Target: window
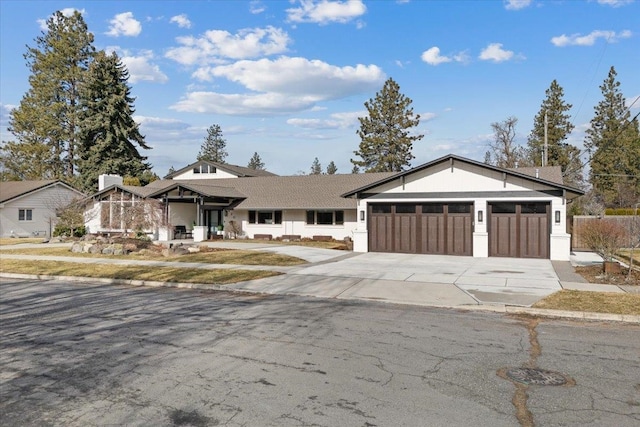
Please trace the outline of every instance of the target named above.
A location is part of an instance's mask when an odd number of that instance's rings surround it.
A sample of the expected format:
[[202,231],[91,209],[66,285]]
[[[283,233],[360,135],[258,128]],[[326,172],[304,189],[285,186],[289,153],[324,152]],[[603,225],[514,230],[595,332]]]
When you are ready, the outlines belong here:
[[460,203],[452,203],[448,204],[448,213],[470,213],[471,211],[471,206],[470,204]]
[[254,224],[282,224],[282,211],[249,211],[249,223]]
[[391,213],[391,205],[387,204],[381,205],[383,204],[375,204],[377,205],[372,205],[372,213],[377,214],[387,214]]
[[203,164],[193,168],[193,172],[194,174],[198,174],[202,173],[205,174],[212,173],[216,173],[216,169],[214,166],[207,164]]
[[495,203],[491,205],[491,213],[504,213],[511,214],[516,213],[516,204],[514,203]]
[[19,221],[32,221],[32,209],[19,209]]
[[521,213],[525,214],[528,213],[534,214],[537,213],[545,214],[547,205],[546,203],[525,203],[521,204]]
[[340,225],[344,224],[344,211],[306,211],[306,223],[313,225],[315,224],[320,225]]
[[439,214],[443,213],[443,204],[423,204],[422,207],[422,213],[425,214]]
[[416,205],[412,204],[400,204],[396,205],[396,213],[399,214],[415,214],[416,210]]

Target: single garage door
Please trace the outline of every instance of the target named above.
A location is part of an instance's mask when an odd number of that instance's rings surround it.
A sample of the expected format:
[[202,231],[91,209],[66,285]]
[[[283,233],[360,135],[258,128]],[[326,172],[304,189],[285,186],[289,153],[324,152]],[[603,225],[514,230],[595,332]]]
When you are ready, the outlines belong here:
[[472,235],[473,207],[472,203],[425,203],[421,204],[399,203],[385,203],[383,204],[369,204],[369,250],[373,252],[389,252],[456,255],[472,255]]
[[550,205],[546,203],[500,203],[489,203],[489,255],[500,257],[541,258],[549,258],[550,228]]

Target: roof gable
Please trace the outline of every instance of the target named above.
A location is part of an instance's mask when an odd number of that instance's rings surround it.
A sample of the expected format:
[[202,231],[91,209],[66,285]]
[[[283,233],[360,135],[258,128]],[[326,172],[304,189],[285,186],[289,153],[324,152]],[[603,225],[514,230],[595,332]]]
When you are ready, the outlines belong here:
[[27,180],[25,181],[6,181],[0,182],[0,203],[5,203],[23,196],[55,186],[60,185],[70,190],[75,192],[80,196],[84,196],[84,194],[78,190],[60,180]]
[[[275,176],[276,175],[265,170],[256,170],[251,168],[235,165],[204,160],[199,160],[176,171],[165,176],[164,179],[174,179],[204,165],[215,168],[216,170],[220,170],[237,177]],[[215,179],[215,177],[204,177],[200,179]]]
[[[424,164],[405,171],[394,174],[389,177],[362,187],[357,188],[342,194],[342,197],[351,197],[377,188],[381,188],[397,179],[402,182],[411,176],[419,174],[430,169],[435,170],[439,168],[454,168],[456,164],[460,165],[460,163],[471,166],[479,170],[484,170],[502,176],[505,180],[507,177],[518,178],[521,182],[530,183],[527,185],[540,185],[550,187],[554,189],[566,191],[575,196],[585,194],[582,190],[570,187],[560,183],[544,179],[514,170],[506,169],[451,154],[445,156]],[[465,185],[458,181],[457,185]]]

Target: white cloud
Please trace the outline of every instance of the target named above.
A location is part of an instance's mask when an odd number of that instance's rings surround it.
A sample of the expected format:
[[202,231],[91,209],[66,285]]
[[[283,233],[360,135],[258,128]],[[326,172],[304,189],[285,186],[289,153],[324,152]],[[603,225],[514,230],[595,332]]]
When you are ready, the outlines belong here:
[[286,52],[290,39],[287,33],[281,29],[269,26],[265,28],[242,29],[236,35],[222,30],[209,30],[198,38],[190,36],[176,38],[177,42],[183,46],[170,48],[165,56],[184,65],[220,63],[224,58],[241,59],[277,54]]
[[532,0],[504,0],[503,2],[506,10],[519,10],[528,7],[532,2]]
[[453,54],[449,56],[441,55],[438,47],[435,46],[430,48],[422,53],[421,58],[423,61],[431,65],[436,66],[443,63],[447,63],[453,61],[467,64],[470,60],[470,59],[467,53],[463,51],[458,53]]
[[372,91],[379,87],[386,77],[380,68],[374,65],[367,66],[359,64],[355,66],[337,67],[321,61],[296,58],[283,57],[276,60],[263,59],[256,61],[245,60],[226,66],[213,67],[206,70],[210,77],[221,77],[242,85],[252,92],[244,94],[226,94],[213,92],[195,91],[188,93],[186,97],[170,108],[181,111],[237,115],[260,116],[296,112],[313,109],[317,102],[343,98],[359,93]]
[[452,61],[452,59],[448,57],[440,55],[440,50],[438,47],[434,46],[423,52],[421,56],[422,60],[427,63],[435,66],[443,63],[447,63]]
[[640,109],[640,94],[633,97],[628,98],[625,100],[625,104],[627,108],[634,110]]
[[321,0],[317,1],[311,0],[299,0],[300,6],[301,7],[286,9],[288,22],[303,23],[317,23],[323,25],[334,22],[341,23],[346,23],[365,14],[367,9],[361,0],[353,0],[337,1]]
[[258,14],[262,13],[267,9],[265,5],[260,1],[259,0],[255,0],[250,2],[249,7],[250,13],[254,14]]
[[192,24],[190,20],[188,18],[186,14],[182,14],[171,17],[169,22],[171,23],[175,23],[181,28],[191,28]]
[[190,125],[186,123],[176,119],[165,118],[155,117],[143,116],[136,115],[134,118],[135,122],[139,124],[142,127],[157,129],[165,131],[170,130],[182,130],[186,129],[190,127]]
[[356,127],[358,124],[358,117],[364,117],[368,113],[365,111],[361,111],[359,112],[351,112],[335,113],[330,115],[331,119],[314,119],[292,118],[287,120],[287,124],[301,128],[318,130],[319,129],[344,129]]
[[[68,17],[72,16],[75,11],[81,12],[79,13],[84,16],[86,14],[86,10],[84,9],[68,8],[64,8],[59,11],[61,12],[63,16]],[[37,19],[36,21],[39,25],[39,26],[42,31],[46,31],[48,30],[47,21],[49,19]],[[52,17],[53,15],[49,16]]]
[[558,47],[573,46],[593,46],[599,38],[605,39],[608,42],[616,42],[622,39],[631,37],[632,33],[628,30],[624,30],[619,33],[612,31],[595,30],[587,35],[573,34],[569,36],[564,34],[560,36],[553,37],[551,40],[552,44]]
[[214,67],[209,70],[212,77],[223,77],[231,81],[239,83],[252,91],[265,92],[276,92],[282,94],[301,96],[318,100],[335,99],[370,90],[377,87],[382,83],[385,76],[382,70],[376,65],[362,65],[338,67],[319,60],[310,60],[300,57],[281,57],[275,60],[263,59],[255,61],[247,60],[239,61],[233,64]]
[[485,48],[480,52],[479,59],[492,61],[497,63],[507,61],[514,57],[514,52],[502,48],[503,45],[500,43],[491,43]]
[[150,62],[154,58],[153,51],[143,51],[140,55],[136,56],[132,55],[126,55],[121,58],[123,62],[126,66],[129,72],[129,82],[133,84],[142,81],[146,81],[156,83],[165,83],[169,80],[166,74],[165,74],[160,70],[159,66]]
[[432,112],[427,112],[425,113],[421,113],[420,116],[420,121],[423,122],[431,121],[437,117],[437,114]]
[[598,4],[605,5],[613,7],[619,7],[633,3],[634,0],[597,0]]
[[142,30],[142,26],[140,22],[134,18],[132,12],[126,12],[115,15],[113,19],[109,21],[110,25],[109,30],[106,34],[110,36],[117,37],[122,35],[127,36],[138,36]]

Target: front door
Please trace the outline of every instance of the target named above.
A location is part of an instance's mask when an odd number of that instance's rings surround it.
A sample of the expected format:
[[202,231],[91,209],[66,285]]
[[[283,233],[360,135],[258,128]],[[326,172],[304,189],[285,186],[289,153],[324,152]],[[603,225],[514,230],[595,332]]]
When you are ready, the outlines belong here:
[[206,209],[204,212],[204,224],[207,228],[207,239],[209,240],[213,238],[217,235],[218,226],[223,225],[222,218],[222,209]]

